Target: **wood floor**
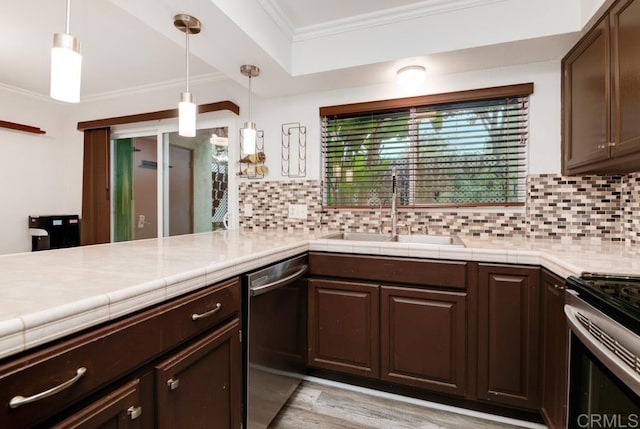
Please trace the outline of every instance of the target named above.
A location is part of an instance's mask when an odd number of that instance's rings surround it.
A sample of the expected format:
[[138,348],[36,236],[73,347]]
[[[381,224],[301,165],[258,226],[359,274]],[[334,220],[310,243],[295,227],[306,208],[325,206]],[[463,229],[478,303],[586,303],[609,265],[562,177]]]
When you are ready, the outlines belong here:
[[501,429],[522,427],[483,419],[394,400],[326,385],[306,381],[301,384],[271,425],[270,429],[304,429],[308,428],[331,429],[379,429],[457,429],[462,428],[485,429]]

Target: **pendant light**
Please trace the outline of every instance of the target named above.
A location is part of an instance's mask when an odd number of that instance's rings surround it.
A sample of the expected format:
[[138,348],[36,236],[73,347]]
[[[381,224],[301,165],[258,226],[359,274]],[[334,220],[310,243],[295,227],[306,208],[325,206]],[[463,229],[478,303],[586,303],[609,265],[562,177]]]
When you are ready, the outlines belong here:
[[189,34],[198,34],[201,30],[201,22],[196,18],[186,14],[179,14],[174,17],[174,26],[179,30],[185,33],[186,37],[186,92],[182,92],[179,104],[179,128],[178,132],[180,136],[187,137],[195,137],[196,133],[196,106],[194,102],[193,96],[189,91],[189,57],[190,53],[189,48]]
[[249,84],[248,88],[249,92],[248,119],[244,124],[244,126],[241,130],[243,145],[243,152],[246,154],[255,154],[256,150],[256,144],[257,132],[255,123],[251,121],[251,81],[252,77],[260,76],[260,69],[254,65],[243,65],[239,68],[241,73],[249,78]]
[[81,69],[82,61],[82,57],[80,53],[80,41],[69,33],[70,19],[70,0],[66,1],[65,33],[55,33],[53,37],[53,44],[51,55],[50,96],[57,100],[72,103],[78,103],[80,99]]

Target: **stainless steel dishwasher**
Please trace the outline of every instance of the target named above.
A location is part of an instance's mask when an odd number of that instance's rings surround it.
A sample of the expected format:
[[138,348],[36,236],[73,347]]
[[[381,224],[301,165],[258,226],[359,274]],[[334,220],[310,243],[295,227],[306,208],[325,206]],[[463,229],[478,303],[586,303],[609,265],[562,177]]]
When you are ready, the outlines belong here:
[[307,283],[304,277],[308,266],[306,254],[274,264],[261,270],[246,274],[243,279],[244,303],[243,353],[246,382],[246,391],[244,409],[246,422],[244,427],[250,429],[264,429],[268,426],[295,390],[305,372]]

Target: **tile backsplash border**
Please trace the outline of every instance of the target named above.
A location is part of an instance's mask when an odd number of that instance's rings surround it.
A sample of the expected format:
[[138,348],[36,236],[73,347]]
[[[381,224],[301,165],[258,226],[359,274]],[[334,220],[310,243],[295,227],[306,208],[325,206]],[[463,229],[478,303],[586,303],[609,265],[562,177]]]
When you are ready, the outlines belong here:
[[[399,210],[399,230],[435,234],[457,234],[479,236],[549,238],[560,239],[564,237],[610,241],[622,241],[629,244],[640,243],[640,210],[632,208],[640,208],[640,172],[623,176],[592,176],[570,177],[553,174],[530,175],[527,179],[527,199],[524,208],[497,210]],[[387,233],[390,229],[390,210],[368,209],[322,209],[321,184],[320,180],[264,181],[243,181],[239,188],[239,222],[242,229],[269,229],[274,228],[313,231],[321,228],[358,232],[379,232],[380,224]],[[288,204],[307,204],[307,219],[288,219]],[[244,207],[247,203],[252,205],[252,217],[244,217]]]

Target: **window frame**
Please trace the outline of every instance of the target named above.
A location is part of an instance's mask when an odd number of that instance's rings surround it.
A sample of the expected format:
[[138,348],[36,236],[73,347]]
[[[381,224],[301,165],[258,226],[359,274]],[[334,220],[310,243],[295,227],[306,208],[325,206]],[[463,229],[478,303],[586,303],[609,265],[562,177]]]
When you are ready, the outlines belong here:
[[[389,99],[320,107],[319,111],[321,122],[327,117],[336,116],[360,115],[370,113],[412,108],[433,105],[448,104],[516,97],[527,97],[534,93],[534,83],[526,83],[469,90],[393,99]],[[404,209],[428,209],[461,208],[523,207],[525,202],[470,203],[458,203],[398,205],[398,207]],[[328,209],[364,209],[369,210],[372,208],[362,205],[329,205],[325,204],[326,168],[326,155],[323,141],[321,145],[322,157],[322,207]],[[382,205],[382,207],[389,207],[391,203]]]

